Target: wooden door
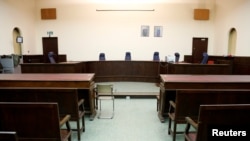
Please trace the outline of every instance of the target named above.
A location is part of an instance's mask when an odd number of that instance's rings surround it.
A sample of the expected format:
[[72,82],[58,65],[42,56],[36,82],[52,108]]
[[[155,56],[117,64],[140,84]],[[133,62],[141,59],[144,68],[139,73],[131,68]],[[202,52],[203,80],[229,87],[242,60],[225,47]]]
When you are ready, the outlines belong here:
[[198,38],[194,37],[193,39],[192,48],[192,63],[201,63],[201,62],[203,58],[203,52],[207,52],[208,40],[208,38]]
[[45,63],[49,63],[50,62],[48,56],[48,52],[52,52],[50,51],[54,52],[55,56],[54,57],[56,62],[58,62],[58,38],[56,37],[44,37],[42,38],[43,44],[43,49],[44,61]]

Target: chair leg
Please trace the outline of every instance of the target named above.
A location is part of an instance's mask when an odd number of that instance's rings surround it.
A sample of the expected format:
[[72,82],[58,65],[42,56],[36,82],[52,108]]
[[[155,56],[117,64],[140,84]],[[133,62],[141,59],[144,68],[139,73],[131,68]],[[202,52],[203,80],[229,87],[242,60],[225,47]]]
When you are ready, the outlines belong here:
[[77,120],[77,131],[78,141],[82,140],[81,139],[81,135],[80,122],[81,121]]
[[177,124],[174,122],[174,126],[172,134],[173,136],[173,141],[175,141],[176,137]]
[[83,132],[85,132],[85,119],[83,115],[82,120],[82,124]]

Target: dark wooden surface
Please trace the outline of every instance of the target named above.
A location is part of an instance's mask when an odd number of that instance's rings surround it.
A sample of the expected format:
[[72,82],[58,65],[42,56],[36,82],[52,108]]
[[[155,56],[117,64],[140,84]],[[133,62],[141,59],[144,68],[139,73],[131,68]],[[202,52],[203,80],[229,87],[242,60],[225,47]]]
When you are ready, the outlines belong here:
[[160,90],[160,98],[159,109],[158,114],[160,121],[164,122],[167,115],[167,111],[169,108],[168,100],[175,100],[175,96],[177,88],[178,89],[249,89],[250,87],[250,75],[160,75],[161,79]]
[[18,141],[18,137],[16,132],[14,131],[0,131],[0,140],[3,141]]
[[[38,55],[22,55],[23,59],[23,63],[47,63],[49,62],[46,62],[45,57],[49,58],[48,57],[48,55],[45,56],[41,54],[36,54]],[[58,58],[58,62],[67,62],[67,56],[64,54],[60,54],[56,57]]]
[[230,64],[213,64],[209,65],[199,64],[168,64],[168,74],[232,74],[232,65]]
[[96,82],[115,81],[129,81],[150,82],[158,82],[159,80],[160,69],[159,66],[159,62],[149,61],[88,61],[90,62],[85,62],[86,64],[86,73],[95,73],[95,80]]
[[93,89],[94,89],[94,75],[93,73],[85,74],[73,73],[75,74],[65,73],[55,74],[57,73],[50,74],[47,73],[43,74],[2,74],[0,78],[0,86],[3,87],[50,87],[71,88],[78,88],[79,99],[85,99],[86,112],[87,111],[91,113],[91,118],[94,118],[96,114],[96,111],[94,107],[95,101]]
[[18,136],[19,141],[25,140],[41,140],[47,138],[47,140],[61,140],[62,137],[63,139],[62,133],[63,133],[67,132],[70,136],[71,134],[71,130],[68,131],[63,129],[60,129],[60,120],[57,103],[34,103],[30,102],[26,103],[8,102],[1,102],[0,105],[0,130],[3,131],[16,131]]
[[81,133],[85,130],[84,113],[85,113],[83,103],[84,105],[84,103],[83,99],[79,99],[78,96],[78,89],[76,88],[55,88],[47,87],[49,88],[39,87],[0,87],[0,102],[54,102],[58,103],[60,117],[63,117],[68,114],[71,116],[70,121],[72,121],[76,122],[78,134],[78,139],[80,140]]
[[27,63],[21,64],[22,73],[95,73],[95,82],[129,81],[144,82],[148,82],[159,83],[160,79],[159,75],[162,74],[170,74],[168,73],[177,74],[231,74],[232,70],[231,65],[227,64],[206,65],[194,64],[184,64],[180,63],[176,64],[168,64],[167,62],[147,61],[89,61],[85,62],[80,62],[60,63],[56,64],[36,63]]
[[82,64],[79,62],[60,62],[62,63],[57,63],[53,64],[49,63],[24,63],[20,64],[21,66],[21,73],[82,73]]
[[[182,132],[184,131],[178,130],[178,124],[182,124],[186,122],[184,117],[189,117],[196,121],[198,120],[199,109],[200,105],[205,104],[250,104],[250,89],[246,90],[239,90],[225,89],[227,90],[219,89],[187,89],[177,89],[176,92],[175,107],[174,109],[172,105],[168,113],[169,117],[169,131],[173,136],[174,140],[176,136],[176,133],[184,133]],[[171,123],[172,121],[174,126],[171,129]],[[180,132],[175,132],[178,131]]]
[[[249,116],[250,118],[250,104],[223,104],[219,105],[202,105],[200,106],[199,115],[199,119],[197,123],[198,125],[198,129],[194,135],[192,132],[186,131],[185,136],[192,141],[214,141],[229,140],[233,138],[234,140],[245,141],[249,140],[250,136],[248,135],[250,123]],[[246,131],[246,136],[219,136],[221,137],[212,136],[212,129],[217,129],[220,131]]]
[[[223,62],[227,64],[232,64],[233,68],[232,66],[232,73],[234,74],[245,75],[249,75],[250,73],[250,57],[248,56],[217,56],[209,55],[208,61],[209,60],[215,61],[213,62],[217,64],[221,64]],[[184,61],[187,62],[192,63],[192,56],[190,55],[185,55],[184,57]]]

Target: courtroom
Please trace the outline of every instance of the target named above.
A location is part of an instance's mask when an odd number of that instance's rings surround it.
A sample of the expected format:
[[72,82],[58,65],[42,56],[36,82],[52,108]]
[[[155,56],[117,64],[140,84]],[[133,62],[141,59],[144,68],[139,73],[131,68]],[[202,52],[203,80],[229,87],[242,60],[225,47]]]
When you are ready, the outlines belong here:
[[0,102],[0,141],[143,141],[193,141],[250,140],[250,42],[250,19],[248,15],[250,7],[250,0],[0,0]]

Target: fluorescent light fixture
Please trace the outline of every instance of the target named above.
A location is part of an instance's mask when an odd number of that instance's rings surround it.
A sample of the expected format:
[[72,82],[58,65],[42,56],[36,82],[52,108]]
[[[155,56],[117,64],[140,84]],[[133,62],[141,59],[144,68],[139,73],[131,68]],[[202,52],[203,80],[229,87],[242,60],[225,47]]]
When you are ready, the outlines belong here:
[[95,10],[99,12],[104,11],[155,11],[155,9],[97,9]]

